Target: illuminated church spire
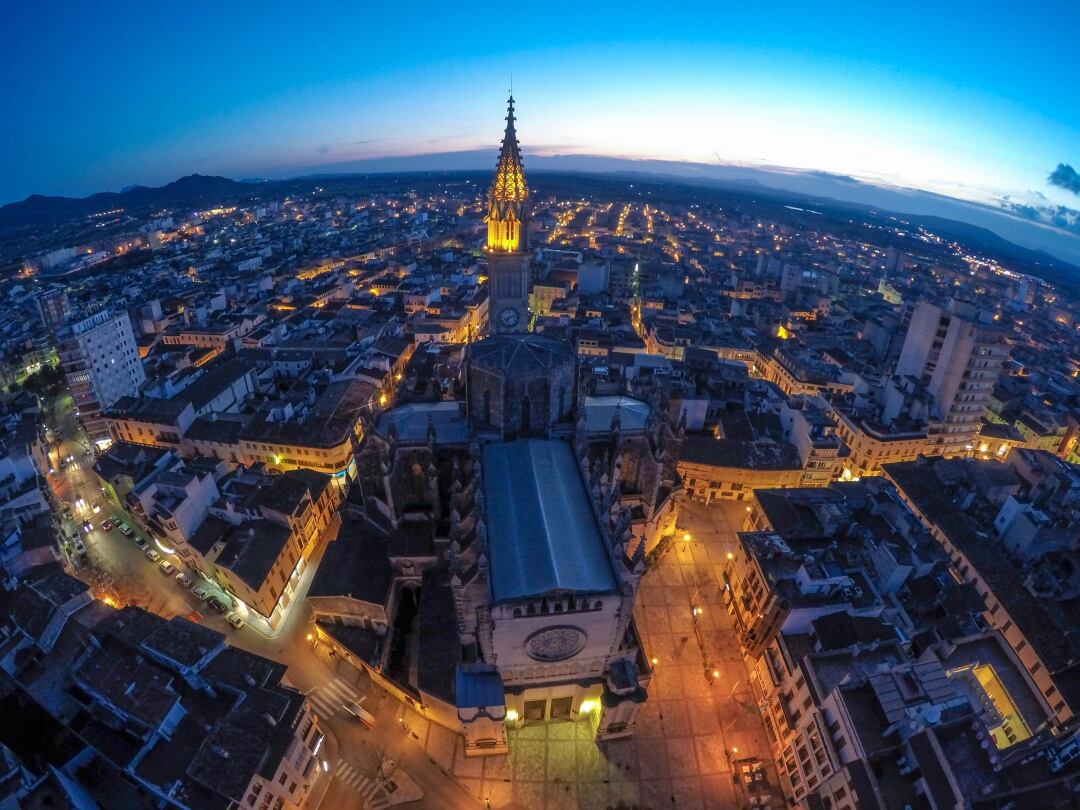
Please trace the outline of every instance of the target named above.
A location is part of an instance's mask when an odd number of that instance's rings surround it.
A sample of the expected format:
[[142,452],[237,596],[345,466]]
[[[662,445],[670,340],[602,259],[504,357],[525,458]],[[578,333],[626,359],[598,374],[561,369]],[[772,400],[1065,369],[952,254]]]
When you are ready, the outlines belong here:
[[497,164],[495,176],[488,197],[488,212],[485,220],[488,226],[487,249],[494,251],[517,252],[525,249],[526,208],[528,195],[520,151],[515,129],[514,100],[511,94],[508,103],[507,124]]

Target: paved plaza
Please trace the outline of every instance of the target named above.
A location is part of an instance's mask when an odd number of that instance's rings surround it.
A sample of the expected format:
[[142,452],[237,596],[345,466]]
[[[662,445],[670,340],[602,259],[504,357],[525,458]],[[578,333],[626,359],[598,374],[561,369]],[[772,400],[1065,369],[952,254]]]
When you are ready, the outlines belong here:
[[[741,760],[761,759],[764,772],[755,790],[777,785],[763,725],[757,713],[734,637],[732,621],[722,604],[722,568],[745,513],[743,503],[722,503],[709,507],[697,504],[684,505],[678,538],[643,579],[636,608],[637,625],[648,655],[656,659],[652,682],[633,737],[597,744],[593,739],[593,725],[587,721],[530,725],[509,733],[509,755],[465,758],[460,736],[403,709],[404,723],[433,760],[456,778],[486,807],[509,810],[600,810],[611,807],[676,808],[683,810],[742,807],[746,800],[741,781],[737,785],[732,772],[743,770]],[[773,807],[784,806],[777,791]],[[683,531],[690,533],[690,541],[681,540]]]

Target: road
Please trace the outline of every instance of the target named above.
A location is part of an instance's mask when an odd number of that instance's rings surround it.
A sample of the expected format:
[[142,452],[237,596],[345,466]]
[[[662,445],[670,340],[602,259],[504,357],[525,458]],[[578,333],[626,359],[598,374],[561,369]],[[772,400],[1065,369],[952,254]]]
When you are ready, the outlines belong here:
[[[103,493],[93,468],[94,455],[65,394],[46,413],[51,438],[50,463],[56,471],[47,478],[60,503],[70,508],[72,519],[62,521],[66,538],[77,532],[86,547],[86,554],[77,554],[71,541],[63,543],[63,551],[77,576],[90,583],[98,595],[106,596],[116,604],[136,604],[167,618],[199,612],[203,624],[226,634],[229,644],[288,665],[287,682],[309,696],[327,736],[331,782],[319,806],[326,808],[360,808],[376,786],[373,778],[381,756],[394,760],[423,791],[424,799],[401,806],[474,810],[480,805],[438,767],[409,738],[397,719],[398,702],[380,687],[345,664],[338,673],[333,662],[324,659],[310,641],[314,622],[304,597],[325,548],[317,549],[300,583],[292,607],[275,637],[270,638],[248,625],[236,631],[172,576],[165,576],[134,542],[115,529],[106,533],[100,526],[106,518],[125,522],[154,548],[154,541],[129,513]],[[370,730],[342,709],[346,699],[356,699],[377,718],[376,727]],[[86,520],[93,526],[87,534],[79,528]],[[171,558],[183,570],[178,557]]]

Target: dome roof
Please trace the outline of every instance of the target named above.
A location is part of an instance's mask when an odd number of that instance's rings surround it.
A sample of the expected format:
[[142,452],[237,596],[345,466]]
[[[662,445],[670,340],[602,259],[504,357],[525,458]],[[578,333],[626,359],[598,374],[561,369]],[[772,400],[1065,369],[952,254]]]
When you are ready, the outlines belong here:
[[470,345],[469,366],[500,372],[509,376],[543,374],[555,367],[573,363],[576,357],[568,344],[535,334],[533,333],[496,335]]

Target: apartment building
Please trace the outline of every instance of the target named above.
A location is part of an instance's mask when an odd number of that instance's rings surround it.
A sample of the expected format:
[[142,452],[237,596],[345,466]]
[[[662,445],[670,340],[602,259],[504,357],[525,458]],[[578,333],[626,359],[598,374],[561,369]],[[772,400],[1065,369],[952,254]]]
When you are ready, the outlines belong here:
[[953,299],[944,307],[925,301],[919,303],[912,315],[896,367],[896,374],[911,376],[923,382],[934,401],[934,415],[941,424],[931,429],[928,441],[933,455],[971,455],[983,418],[992,397],[994,385],[1010,353],[1005,332],[994,325],[990,315]]
[[60,362],[77,410],[91,439],[98,440],[107,438],[110,432],[102,413],[124,397],[135,395],[146,378],[127,313],[113,314],[105,309],[90,317],[62,328],[56,335]]

